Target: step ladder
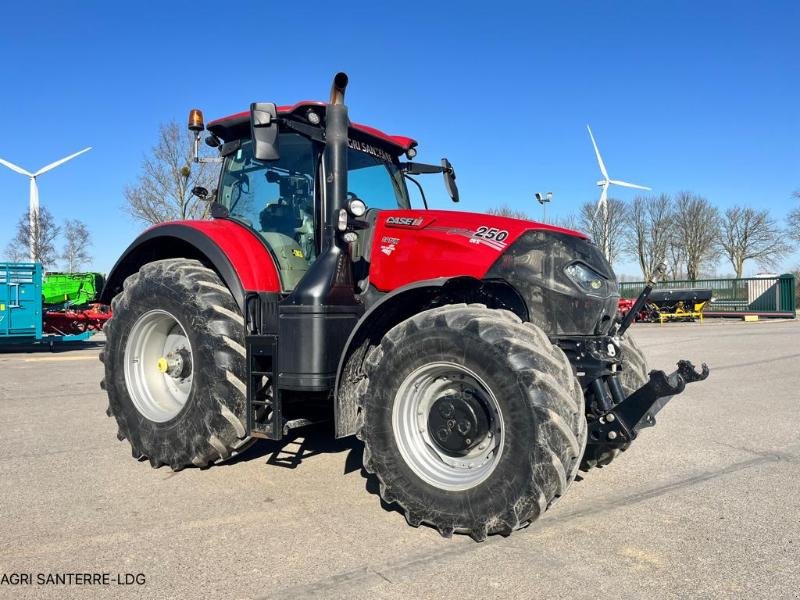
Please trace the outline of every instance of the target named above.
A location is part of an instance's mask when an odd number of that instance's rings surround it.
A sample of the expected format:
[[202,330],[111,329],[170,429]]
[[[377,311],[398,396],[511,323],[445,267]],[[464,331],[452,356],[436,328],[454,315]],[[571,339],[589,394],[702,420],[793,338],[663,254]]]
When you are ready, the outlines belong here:
[[280,388],[276,387],[278,362],[277,350],[278,346],[278,336],[272,335],[246,336],[246,351],[248,368],[247,389],[247,426],[250,436],[275,440],[282,440],[284,425]]

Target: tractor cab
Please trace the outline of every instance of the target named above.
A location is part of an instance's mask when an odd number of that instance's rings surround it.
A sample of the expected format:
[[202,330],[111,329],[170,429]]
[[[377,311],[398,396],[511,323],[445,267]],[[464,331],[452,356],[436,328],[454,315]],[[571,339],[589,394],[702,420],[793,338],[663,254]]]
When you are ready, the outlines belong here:
[[[277,112],[283,119],[276,136],[275,147],[279,149],[277,159],[259,161],[255,156],[255,143],[251,137],[250,113],[243,113],[212,122],[207,126],[213,137],[208,140],[213,144],[224,139],[220,147],[223,160],[218,189],[215,200],[224,215],[245,225],[257,233],[268,247],[276,262],[284,293],[293,290],[322,251],[324,220],[324,186],[322,182],[322,155],[324,148],[319,116],[325,106],[315,103],[302,103],[294,106],[277,108]],[[348,200],[361,200],[366,210],[363,214],[353,216],[364,224],[355,230],[356,238],[350,252],[355,263],[368,261],[374,220],[379,210],[412,208],[402,165],[398,158],[404,153],[413,157],[416,142],[408,138],[388,135],[368,127],[352,123],[348,133],[347,164]]]

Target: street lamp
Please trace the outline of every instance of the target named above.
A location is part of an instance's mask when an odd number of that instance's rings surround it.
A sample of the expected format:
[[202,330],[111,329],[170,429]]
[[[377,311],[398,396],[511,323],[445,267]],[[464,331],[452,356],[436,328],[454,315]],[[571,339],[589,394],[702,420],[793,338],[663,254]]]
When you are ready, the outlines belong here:
[[546,204],[551,202],[553,196],[553,192],[548,192],[543,195],[536,191],[535,196],[537,201],[542,205],[543,209],[543,217],[542,222],[546,222]]

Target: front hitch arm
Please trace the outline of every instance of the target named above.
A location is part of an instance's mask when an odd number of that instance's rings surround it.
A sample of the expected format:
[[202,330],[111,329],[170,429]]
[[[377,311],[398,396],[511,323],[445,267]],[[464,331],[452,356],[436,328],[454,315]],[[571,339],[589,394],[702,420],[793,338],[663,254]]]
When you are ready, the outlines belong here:
[[589,443],[620,447],[633,440],[641,429],[655,425],[655,416],[674,396],[683,392],[688,383],[705,380],[709,374],[709,367],[704,362],[699,372],[690,361],[681,360],[673,373],[667,375],[662,371],[650,371],[649,381],[611,409],[589,423]]

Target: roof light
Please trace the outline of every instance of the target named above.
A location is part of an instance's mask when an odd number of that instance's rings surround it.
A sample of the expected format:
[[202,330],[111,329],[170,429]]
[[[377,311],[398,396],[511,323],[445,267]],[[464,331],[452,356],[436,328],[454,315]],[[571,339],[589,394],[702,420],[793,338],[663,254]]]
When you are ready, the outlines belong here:
[[416,156],[417,152],[415,148],[408,148],[410,149],[406,150],[406,155],[408,159],[412,159]]
[[320,115],[316,112],[311,109],[309,109],[307,113],[307,118],[310,123],[314,125],[318,125],[320,122]]
[[202,111],[198,109],[191,109],[189,113],[188,128],[189,130],[199,132],[204,129],[204,124]]

